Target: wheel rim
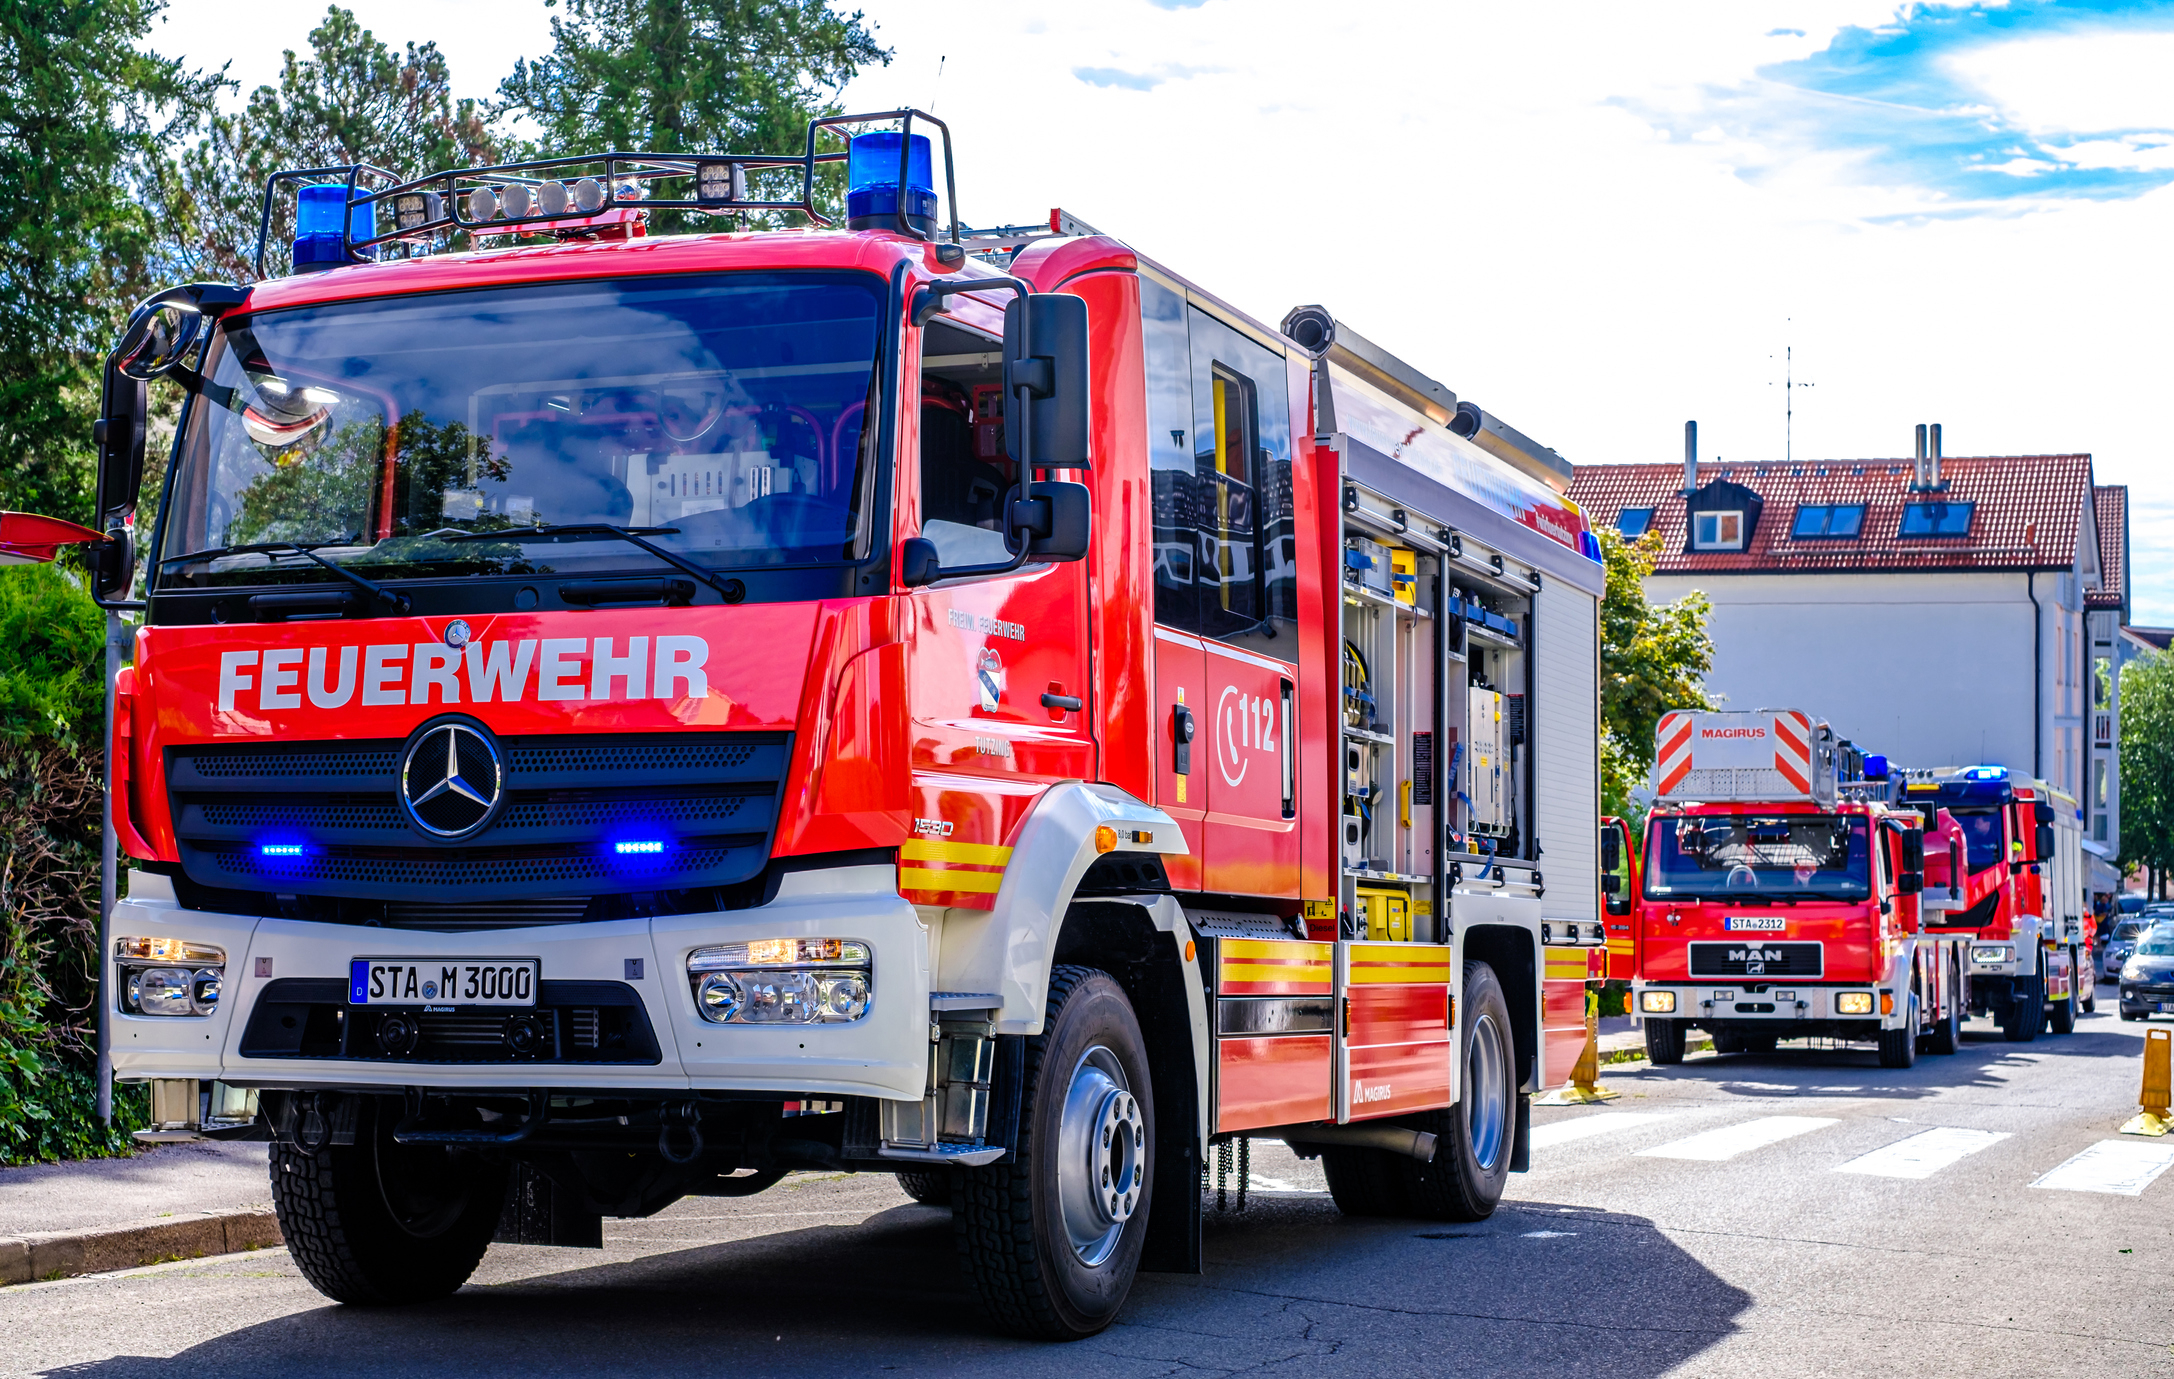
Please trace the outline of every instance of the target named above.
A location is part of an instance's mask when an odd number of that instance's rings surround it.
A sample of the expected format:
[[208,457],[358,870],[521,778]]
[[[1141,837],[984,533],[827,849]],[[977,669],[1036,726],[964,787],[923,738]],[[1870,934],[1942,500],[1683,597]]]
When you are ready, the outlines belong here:
[[1144,1187],[1147,1151],[1144,1117],[1119,1061],[1109,1049],[1098,1045],[1086,1051],[1072,1070],[1061,1107],[1057,1136],[1058,1162],[1058,1204],[1068,1243],[1082,1264],[1096,1268],[1111,1256],[1139,1202]]
[[1475,1160],[1482,1170],[1491,1171],[1501,1155],[1506,1134],[1507,1097],[1504,1087],[1507,1060],[1502,1047],[1501,1031],[1491,1016],[1483,1014],[1476,1020],[1468,1047],[1464,1096],[1467,1130]]

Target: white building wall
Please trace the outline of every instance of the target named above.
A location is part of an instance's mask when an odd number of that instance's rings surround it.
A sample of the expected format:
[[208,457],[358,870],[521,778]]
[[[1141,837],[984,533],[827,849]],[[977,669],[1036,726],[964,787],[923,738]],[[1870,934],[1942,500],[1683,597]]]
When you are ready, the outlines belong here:
[[[2058,574],[1972,573],[1944,574],[1655,575],[1645,583],[1649,600],[1668,603],[1697,588],[1711,600],[1715,663],[1706,685],[1729,709],[1797,708],[1825,718],[1839,735],[1900,764],[1922,768],[1987,763],[2047,777],[2073,794],[2081,794],[2083,719],[2079,666],[2062,669],[2063,622],[2078,653],[2076,605],[2075,580]],[[2039,685],[2034,704],[2032,583],[2037,591]],[[2040,718],[2034,763],[2033,708]],[[2067,767],[2065,782],[2054,775],[2057,761]]]

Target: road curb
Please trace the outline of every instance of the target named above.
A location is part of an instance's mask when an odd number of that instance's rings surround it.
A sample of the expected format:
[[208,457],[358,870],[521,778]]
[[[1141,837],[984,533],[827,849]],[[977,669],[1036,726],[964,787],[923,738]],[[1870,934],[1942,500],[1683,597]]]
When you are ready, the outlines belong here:
[[0,1286],[106,1272],[173,1260],[235,1253],[281,1245],[284,1240],[273,1211],[253,1209],[156,1220],[137,1224],[84,1231],[0,1236]]
[[[1642,1040],[1638,1043],[1610,1050],[1604,1048],[1599,1055],[1599,1061],[1603,1066],[1647,1060],[1647,1053]],[[1702,1034],[1691,1034],[1686,1037],[1685,1054],[1710,1051],[1713,1047],[1711,1036]]]

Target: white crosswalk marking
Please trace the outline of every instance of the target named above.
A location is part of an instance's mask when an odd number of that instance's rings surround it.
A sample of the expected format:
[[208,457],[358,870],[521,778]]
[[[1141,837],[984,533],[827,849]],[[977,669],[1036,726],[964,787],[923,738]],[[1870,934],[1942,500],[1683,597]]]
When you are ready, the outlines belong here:
[[1868,1153],[1839,1166],[1835,1171],[1903,1179],[1922,1179],[2010,1136],[2006,1133],[1943,1127],[1927,1130]]
[[1670,1118],[1675,1113],[1606,1111],[1590,1113],[1579,1117],[1555,1121],[1534,1127],[1529,1138],[1529,1145],[1535,1149],[1546,1148],[1624,1130]]
[[1641,1156],[1710,1161],[1728,1160],[1748,1151],[1838,1123],[1835,1118],[1790,1116],[1776,1116],[1763,1118],[1698,1134],[1639,1152]]
[[2050,1170],[2031,1184],[2033,1188],[2106,1193],[2137,1196],[2174,1163],[2174,1143],[2102,1140]]

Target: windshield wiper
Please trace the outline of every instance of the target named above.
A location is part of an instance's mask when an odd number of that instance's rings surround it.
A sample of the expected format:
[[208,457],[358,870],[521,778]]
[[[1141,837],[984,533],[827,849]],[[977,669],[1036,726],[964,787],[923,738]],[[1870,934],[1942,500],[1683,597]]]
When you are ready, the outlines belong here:
[[483,532],[466,532],[440,538],[447,542],[498,540],[518,541],[565,536],[607,535],[624,541],[693,576],[721,594],[727,603],[738,603],[745,595],[745,587],[740,581],[727,578],[644,538],[653,535],[679,534],[677,527],[649,527],[631,528],[602,523],[548,525]]
[[342,544],[329,541],[312,545],[281,541],[209,548],[163,559],[158,562],[161,567],[193,560],[214,559],[230,555],[291,553],[301,556],[347,581],[382,603],[395,614],[406,614],[412,605],[408,598],[339,564],[316,553],[320,546]]

